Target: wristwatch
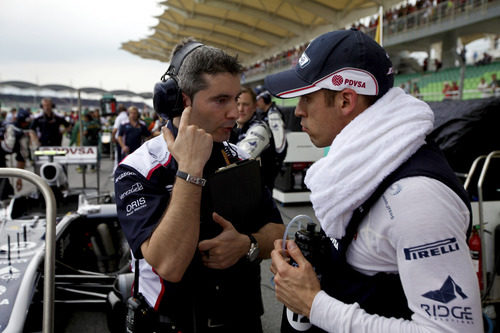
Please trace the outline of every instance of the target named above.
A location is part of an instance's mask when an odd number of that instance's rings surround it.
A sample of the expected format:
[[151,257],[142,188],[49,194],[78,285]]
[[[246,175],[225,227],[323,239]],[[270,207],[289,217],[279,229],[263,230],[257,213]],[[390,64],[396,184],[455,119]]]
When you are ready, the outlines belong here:
[[199,177],[194,176],[179,170],[177,170],[176,175],[178,177],[185,180],[185,181],[202,187],[205,186],[206,182],[206,179]]
[[250,248],[246,256],[247,260],[250,262],[254,262],[258,257],[260,250],[258,243],[254,236],[250,234],[247,234],[247,235],[250,239]]

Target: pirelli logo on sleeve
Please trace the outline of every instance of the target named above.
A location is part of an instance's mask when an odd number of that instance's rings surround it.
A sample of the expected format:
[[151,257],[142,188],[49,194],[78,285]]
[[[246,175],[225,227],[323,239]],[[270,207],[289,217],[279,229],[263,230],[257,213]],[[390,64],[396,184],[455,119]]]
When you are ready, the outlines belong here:
[[457,241],[454,237],[430,243],[420,245],[408,248],[404,248],[405,260],[416,260],[434,257],[454,252],[459,250],[459,246]]

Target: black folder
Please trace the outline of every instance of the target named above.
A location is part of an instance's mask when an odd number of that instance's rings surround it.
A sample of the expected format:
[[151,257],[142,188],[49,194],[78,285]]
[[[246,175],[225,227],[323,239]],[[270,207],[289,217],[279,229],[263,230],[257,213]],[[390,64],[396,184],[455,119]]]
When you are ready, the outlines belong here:
[[218,170],[208,178],[207,182],[210,192],[214,211],[232,223],[238,231],[243,232],[252,230],[252,223],[259,213],[259,208],[262,198],[262,186],[259,161],[252,159],[248,159],[231,164]]

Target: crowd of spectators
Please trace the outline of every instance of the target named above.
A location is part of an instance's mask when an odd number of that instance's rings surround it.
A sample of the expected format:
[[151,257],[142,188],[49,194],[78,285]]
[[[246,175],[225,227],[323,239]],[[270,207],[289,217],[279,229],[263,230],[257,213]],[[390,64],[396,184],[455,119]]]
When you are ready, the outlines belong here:
[[[442,16],[451,14],[452,10],[462,11],[467,6],[477,6],[481,2],[476,0],[419,0],[414,3],[407,2],[403,4],[386,10],[384,14],[384,34],[390,34],[433,21]],[[261,73],[269,72],[271,70],[288,66],[292,67],[295,66],[300,56],[309,43],[306,43],[282,52],[258,62],[246,68],[244,74],[244,78]],[[358,21],[352,24],[351,28],[356,28],[374,37],[376,28],[378,24],[378,15],[374,15],[366,24],[366,20]],[[438,71],[442,66],[442,62],[437,59],[433,59],[433,70]],[[485,64],[491,62],[492,58],[485,54],[483,59],[479,60],[477,64]],[[423,66],[424,71],[430,70],[429,59],[426,59]]]

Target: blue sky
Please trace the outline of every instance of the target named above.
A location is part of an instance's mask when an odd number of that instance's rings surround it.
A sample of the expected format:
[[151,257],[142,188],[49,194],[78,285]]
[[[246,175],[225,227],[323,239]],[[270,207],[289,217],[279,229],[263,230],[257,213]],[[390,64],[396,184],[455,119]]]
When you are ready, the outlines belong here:
[[120,49],[121,42],[145,38],[153,32],[150,28],[157,24],[155,17],[163,12],[163,6],[159,5],[157,0],[87,0],[83,1],[67,0],[0,0],[0,81],[19,80],[43,84],[62,84],[77,87],[99,87],[107,90],[124,89],[140,92],[150,91],[166,69],[167,64],[152,60],[146,60]]

